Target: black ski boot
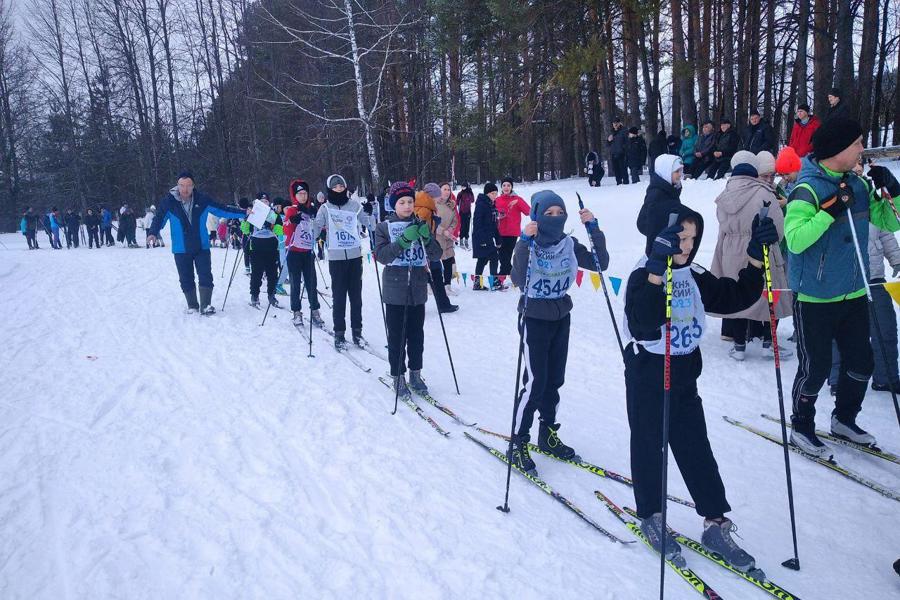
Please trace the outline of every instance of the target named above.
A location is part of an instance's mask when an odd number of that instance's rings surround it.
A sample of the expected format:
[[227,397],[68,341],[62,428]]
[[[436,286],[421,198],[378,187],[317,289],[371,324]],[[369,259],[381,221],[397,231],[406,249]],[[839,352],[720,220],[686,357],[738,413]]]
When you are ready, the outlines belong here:
[[211,304],[212,288],[206,287],[199,287],[200,305],[200,314],[206,316],[215,314],[216,310]]
[[251,295],[250,306],[251,306],[258,309],[260,308],[260,304],[258,295]]
[[513,436],[511,450],[507,457],[513,466],[533,476],[537,477],[536,466],[530,455],[528,445],[530,438],[529,434]]
[[364,348],[369,344],[362,336],[362,329],[352,329],[352,338],[353,344],[360,348]]
[[189,292],[183,292],[187,303],[187,309],[185,310],[185,314],[194,314],[201,308],[198,302],[196,289],[194,289]]
[[573,448],[566,445],[559,439],[558,434],[559,424],[548,425],[541,421],[539,428],[538,447],[543,451],[563,460],[572,460],[578,462],[582,461]]
[[334,331],[334,344],[335,348],[339,351],[344,351],[349,349],[349,345],[345,338],[345,333],[342,331]]
[[430,394],[426,384],[422,378],[420,370],[410,370],[409,381],[409,386],[415,394],[425,395]]
[[275,295],[276,294],[269,294],[268,296],[268,300],[269,304],[276,308],[280,308],[280,304],[277,299]]

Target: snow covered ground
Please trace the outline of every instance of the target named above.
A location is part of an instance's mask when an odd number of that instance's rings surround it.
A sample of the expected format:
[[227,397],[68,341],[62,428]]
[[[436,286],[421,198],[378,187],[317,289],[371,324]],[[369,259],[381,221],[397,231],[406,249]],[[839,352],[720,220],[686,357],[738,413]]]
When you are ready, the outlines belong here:
[[[248,278],[238,272],[225,310],[211,319],[185,315],[170,249],[51,250],[40,233],[41,252],[27,252],[22,235],[0,235],[0,306],[5,340],[0,351],[0,598],[47,599],[86,598],[649,598],[657,596],[657,559],[644,546],[612,544],[521,477],[513,476],[509,515],[500,514],[506,467],[463,437],[463,429],[426,404],[424,409],[453,433],[445,440],[404,406],[391,417],[392,395],[374,377],[387,367],[371,355],[359,354],[374,370],[366,376],[330,348],[325,334],[314,333],[313,360],[283,311],[274,311],[260,328],[261,313],[248,306]],[[700,385],[710,434],[743,542],[774,581],[803,598],[890,598],[900,591],[891,563],[900,556],[900,504],[792,454],[802,572],[787,571],[779,563],[792,555],[781,448],[722,421],[726,414],[778,434],[778,427],[758,416],[778,411],[773,365],[753,346],[744,365],[732,362],[710,319]],[[436,313],[429,305],[424,371],[434,394],[462,416],[493,430],[508,430],[516,362],[515,293],[477,293],[458,286],[460,311],[444,318],[463,395],[456,397]],[[587,279],[571,292],[575,301],[567,378],[559,414],[563,438],[588,460],[624,474],[630,472],[622,365],[603,299]],[[578,190],[609,237],[610,275],[625,278],[645,245],[633,224],[647,184],[590,189],[584,179],[516,186],[523,197],[549,187],[563,195],[573,213]],[[537,456],[541,476],[603,526],[627,539],[630,533],[593,497],[598,488],[621,504],[634,505],[630,488]],[[715,199],[724,182],[686,182],[683,200],[705,216],[707,230],[697,262],[709,265],[716,238]],[[860,422],[895,454],[900,440],[889,394],[869,392]],[[765,593],[685,549],[689,564],[725,598],[765,598]],[[836,459],[893,489],[900,489],[899,467],[840,447]],[[385,342],[373,266],[365,263],[364,330],[376,347]],[[673,503],[669,522],[698,539],[703,521],[689,509]],[[225,250],[214,249],[215,303],[220,308],[228,280],[220,278]],[[668,570],[667,598],[694,598],[696,593]],[[688,494],[672,460],[670,493]],[[472,273],[475,264],[467,251],[458,252],[459,271]],[[825,393],[818,423],[824,429],[831,405]],[[788,389],[797,363],[793,358],[783,365]],[[579,223],[569,220],[576,236],[586,241]]]

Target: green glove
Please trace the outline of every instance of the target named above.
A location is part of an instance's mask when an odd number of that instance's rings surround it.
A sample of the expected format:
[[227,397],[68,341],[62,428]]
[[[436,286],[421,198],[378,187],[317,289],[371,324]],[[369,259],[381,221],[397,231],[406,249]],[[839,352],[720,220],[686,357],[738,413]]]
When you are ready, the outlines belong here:
[[250,234],[250,230],[251,224],[247,221],[245,220],[241,222],[240,227],[241,232],[245,235],[249,235]]
[[427,243],[431,240],[431,232],[428,224],[423,222],[418,227],[418,235],[425,245]]
[[284,230],[283,225],[277,224],[273,226],[273,231],[275,235],[279,237],[283,237],[284,235]]
[[411,224],[405,228],[402,234],[397,241],[400,246],[405,250],[409,249],[419,238],[419,227],[415,224]]

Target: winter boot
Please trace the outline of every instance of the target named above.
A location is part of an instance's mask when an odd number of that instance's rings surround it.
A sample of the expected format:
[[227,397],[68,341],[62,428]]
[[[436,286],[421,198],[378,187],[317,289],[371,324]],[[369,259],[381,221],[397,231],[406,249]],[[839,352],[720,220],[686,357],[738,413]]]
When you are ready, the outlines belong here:
[[278,301],[275,295],[276,294],[269,294],[268,297],[268,303],[276,308],[280,308],[280,304]]
[[334,331],[334,343],[335,349],[339,351],[343,351],[349,349],[349,345],[345,338],[345,331]]
[[[805,420],[800,420],[796,418],[792,418],[792,429],[790,437],[790,443],[806,453],[818,458],[830,459],[832,455],[829,449],[817,436],[815,432],[815,424],[813,419]],[[801,397],[801,403],[805,397]]]
[[740,362],[745,361],[746,344],[734,344],[732,348],[729,351],[729,356],[733,359]]
[[189,292],[184,292],[184,295],[187,302],[187,309],[185,310],[185,314],[193,314],[197,312],[200,308],[198,301],[196,289],[193,289]]
[[394,377],[394,390],[396,394],[400,397],[410,397],[411,393],[406,381],[404,374],[399,375]]
[[320,311],[317,309],[311,311],[311,320],[314,326],[321,328],[325,328],[325,323],[323,319],[322,319],[320,315]]
[[475,282],[473,284],[473,288],[472,286],[473,291],[486,291],[489,289],[488,288],[482,285],[480,279],[481,278],[476,278]]
[[856,425],[855,421],[851,422],[847,422],[840,420],[837,416],[833,414],[831,420],[831,431],[834,436],[851,441],[861,445],[872,446],[876,446],[876,438]]
[[530,434],[523,434],[512,437],[512,447],[510,453],[507,457],[513,466],[533,476],[537,476],[536,466],[530,455],[528,444],[530,440]]
[[362,330],[354,328],[352,331],[352,338],[353,344],[360,348],[364,348],[369,344],[362,336]]
[[[769,358],[774,358],[774,348],[771,341],[764,341],[762,345],[763,355]],[[784,359],[789,358],[793,356],[793,352],[785,346],[779,344],[779,354],[780,358]]]
[[293,316],[292,321],[295,326],[303,326],[303,316],[302,311],[293,311]]
[[574,460],[579,463],[581,458],[577,456],[574,449],[564,444],[558,436],[559,423],[550,425],[540,421],[538,439],[538,447],[544,452],[546,452],[562,460]]
[[706,519],[704,523],[704,531],[701,538],[701,542],[704,548],[711,552],[719,554],[733,566],[744,573],[755,569],[755,558],[738,546],[732,538],[731,533],[736,532],[737,528],[731,520],[725,517],[712,520]]
[[213,289],[208,287],[199,287],[200,307],[200,311],[201,315],[206,315],[206,316],[215,314],[216,310],[211,304],[211,298]]
[[425,395],[430,394],[426,384],[422,378],[420,370],[410,370],[409,381],[409,386],[415,394]]
[[455,312],[459,310],[459,306],[449,303],[447,305],[440,308],[439,312],[443,314]]
[[663,540],[665,534],[665,558],[681,568],[685,568],[687,563],[681,554],[681,548],[672,535],[667,532],[663,535],[662,525],[662,517],[661,513],[655,513],[651,516],[640,521],[640,529],[654,550],[662,554]]
[[251,295],[250,306],[251,306],[258,309],[260,308],[260,304],[258,295]]

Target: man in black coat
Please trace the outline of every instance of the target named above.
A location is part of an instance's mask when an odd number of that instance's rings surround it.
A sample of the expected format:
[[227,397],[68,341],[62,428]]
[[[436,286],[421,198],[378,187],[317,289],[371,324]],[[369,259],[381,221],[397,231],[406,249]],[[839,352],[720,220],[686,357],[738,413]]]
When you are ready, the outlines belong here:
[[67,245],[67,249],[73,246],[78,249],[79,245],[79,233],[81,218],[74,210],[68,209],[65,216],[65,233]]
[[768,122],[762,119],[758,111],[755,109],[750,113],[749,120],[749,125],[745,130],[742,137],[742,149],[747,150],[755,154],[765,150],[777,157],[778,149],[777,137],[773,128]]
[[88,208],[85,215],[84,220],[88,235],[89,248],[93,248],[95,243],[97,248],[101,247],[99,236],[100,219],[98,215],[95,214],[93,209]]
[[694,146],[694,153],[695,159],[690,171],[691,177],[696,179],[706,171],[710,166],[713,160],[713,153],[715,149],[716,135],[712,121],[708,120],[702,124],[701,132]]
[[617,185],[628,183],[628,178],[626,154],[626,149],[628,137],[621,120],[617,116],[612,122],[613,133],[608,136],[608,142],[611,160],[611,169],[615,177]]
[[719,179],[725,176],[730,167],[731,158],[738,149],[740,142],[738,135],[732,128],[732,123],[728,118],[722,118],[720,125],[720,130],[716,138],[716,142],[713,152],[713,160],[706,172],[709,179]]
[[665,130],[660,130],[655,137],[650,143],[648,148],[649,160],[649,166],[652,171],[654,162],[657,156],[667,153],[667,142]]
[[834,87],[829,92],[827,98],[830,107],[827,113],[825,120],[828,120],[837,117],[849,119],[853,118],[850,114],[850,110],[847,104],[842,101],[841,92],[839,88]]
[[628,137],[626,147],[626,155],[628,167],[631,175],[631,183],[640,183],[640,176],[647,159],[647,146],[637,127],[631,127],[628,132]]

